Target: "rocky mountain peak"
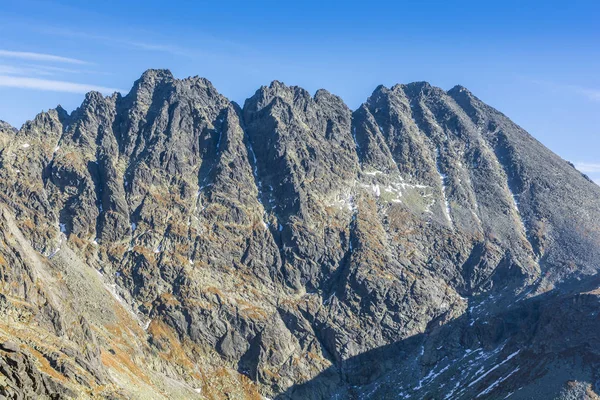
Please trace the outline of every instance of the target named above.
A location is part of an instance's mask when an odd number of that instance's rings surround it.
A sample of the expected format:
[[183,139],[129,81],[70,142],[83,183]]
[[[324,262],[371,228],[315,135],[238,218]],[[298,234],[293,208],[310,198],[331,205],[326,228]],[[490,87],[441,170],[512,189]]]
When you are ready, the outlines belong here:
[[147,69],[142,75],[134,84],[143,86],[146,85],[152,86],[158,84],[175,80],[175,79],[171,71],[167,69]]
[[17,130],[17,129],[13,127],[8,123],[4,121],[0,120],[0,129],[1,129],[8,132],[16,132]]

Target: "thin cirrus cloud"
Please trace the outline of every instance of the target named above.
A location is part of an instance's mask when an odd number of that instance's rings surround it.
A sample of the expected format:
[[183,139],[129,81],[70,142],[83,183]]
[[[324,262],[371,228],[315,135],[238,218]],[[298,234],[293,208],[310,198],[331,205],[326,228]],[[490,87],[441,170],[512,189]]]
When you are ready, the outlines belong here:
[[600,163],[591,163],[579,162],[575,164],[575,165],[578,170],[584,173],[589,173],[591,174],[596,173],[600,173]]
[[558,83],[549,81],[537,80],[530,80],[534,84],[546,87],[554,91],[565,91],[585,97],[591,101],[600,101],[600,89],[585,87],[574,85]]
[[[36,69],[30,68],[17,67],[12,65],[6,65],[0,64],[0,75],[25,75],[29,73],[35,73],[39,72]],[[47,74],[50,75],[50,73]]]
[[126,91],[117,88],[113,88],[89,84],[76,83],[72,82],[56,80],[41,79],[35,78],[4,75],[0,75],[0,86],[25,89],[33,89],[47,91],[63,92],[83,94],[92,91],[96,91],[105,94],[110,94],[116,92],[126,93]]
[[[221,57],[244,54],[255,54],[256,50],[239,43],[227,40],[220,39],[210,36],[204,36],[201,38],[197,38],[197,42],[202,43],[204,49],[182,47],[171,43],[156,43],[133,39],[120,36],[118,37],[94,34],[87,32],[51,26],[39,26],[34,28],[41,33],[78,39],[91,40],[107,45],[125,47],[145,51],[160,52],[182,57],[191,58],[203,56]],[[211,52],[207,48],[213,49]]]
[[600,101],[600,90],[584,88],[576,87],[575,89],[580,93],[591,99],[589,100]]
[[[43,79],[38,76],[43,75],[53,75],[56,73],[78,73],[84,71],[71,68],[66,68],[49,65],[20,65],[12,65],[0,64],[0,87],[6,87],[24,89],[30,89],[46,91],[64,92],[81,94],[91,91],[97,91],[106,94],[117,92],[125,92],[119,89],[84,83],[78,83],[60,80]],[[76,65],[84,66],[92,64],[83,60],[51,54],[20,51],[15,51],[0,49],[0,58],[6,58],[52,64],[53,63]]]
[[15,51],[0,49],[0,57],[5,58],[10,58],[24,60],[37,61],[52,62],[72,64],[83,65],[89,64],[91,63],[78,59],[42,53],[29,52]]

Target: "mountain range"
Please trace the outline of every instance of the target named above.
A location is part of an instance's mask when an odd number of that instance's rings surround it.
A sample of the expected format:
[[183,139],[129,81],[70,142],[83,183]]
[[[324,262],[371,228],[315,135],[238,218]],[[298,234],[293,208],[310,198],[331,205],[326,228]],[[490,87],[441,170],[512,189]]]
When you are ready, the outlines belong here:
[[126,96],[88,93],[81,106],[70,114],[61,107],[43,112],[17,129],[0,123],[0,398],[213,399],[597,399],[600,387],[600,187],[503,115],[460,85],[446,91],[422,82],[376,88],[367,101],[354,111],[325,89],[312,95],[302,88],[275,81],[261,88],[241,106],[223,96],[204,78],[175,79],[168,70],[147,70]]

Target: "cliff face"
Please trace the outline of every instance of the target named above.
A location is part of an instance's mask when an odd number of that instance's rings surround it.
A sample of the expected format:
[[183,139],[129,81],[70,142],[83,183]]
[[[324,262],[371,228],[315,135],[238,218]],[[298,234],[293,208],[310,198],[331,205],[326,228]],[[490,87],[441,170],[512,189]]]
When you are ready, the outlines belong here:
[[[169,71],[149,70],[136,82],[128,96],[88,94],[80,108],[70,114],[60,108],[39,115],[17,131],[0,123],[0,297],[3,311],[0,322],[0,393],[6,396],[102,396],[110,398],[252,398],[261,395],[285,398],[328,398],[334,395],[381,398],[401,392],[407,398],[465,398],[507,395],[517,385],[533,391],[555,372],[557,385],[547,385],[550,396],[592,391],[594,358],[584,350],[599,339],[592,332],[597,321],[587,313],[569,311],[578,300],[595,313],[594,277],[600,267],[600,188],[504,116],[458,86],[447,92],[423,82],[378,89],[354,113],[337,97],[321,89],[313,97],[303,89],[276,82],[261,88],[241,107],[225,98],[204,78],[175,79]],[[503,370],[524,357],[536,374],[513,373],[494,386]],[[557,373],[550,356],[569,350],[576,361],[563,363],[578,374]],[[568,344],[556,332],[565,320],[581,327]],[[459,392],[451,381],[475,383]],[[485,372],[494,360],[503,365]]]

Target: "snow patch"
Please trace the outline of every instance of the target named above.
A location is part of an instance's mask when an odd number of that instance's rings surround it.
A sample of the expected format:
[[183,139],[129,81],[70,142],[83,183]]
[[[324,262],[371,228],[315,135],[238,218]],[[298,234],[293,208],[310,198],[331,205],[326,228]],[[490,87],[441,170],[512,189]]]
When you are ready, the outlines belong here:
[[58,248],[48,256],[49,259],[53,258],[61,249],[59,246]]
[[374,184],[376,185],[372,185],[372,189],[376,197],[380,197],[381,193],[380,188],[378,184]]
[[493,390],[493,389],[506,380],[520,369],[519,367],[518,367],[514,369],[514,370],[504,377],[502,377],[497,380],[493,383],[487,388],[483,391],[476,396],[478,397],[487,394]]
[[152,320],[150,319],[149,318],[143,326],[144,331],[147,331]]
[[356,127],[353,127],[352,129],[352,133],[355,144],[357,151],[360,150],[360,145],[358,143],[356,135]]
[[342,209],[346,209],[351,212],[355,210],[356,207],[354,201],[354,196],[350,193],[336,193],[334,199],[327,202],[325,206],[332,207],[337,207]]
[[451,217],[451,213],[450,206],[449,202],[446,196],[448,176],[441,171],[439,159],[440,159],[439,148],[437,151],[436,164],[436,168],[440,179],[441,191],[445,206],[444,209],[445,216],[452,227],[453,225],[453,221]]
[[145,327],[145,324],[141,321],[139,317],[129,305],[117,292],[117,285],[113,283],[114,284],[108,284],[103,280],[102,282],[107,290],[118,303],[122,305],[124,309],[128,311],[131,316],[138,322],[141,327]]
[[439,372],[435,373],[433,368],[428,374],[428,375],[421,379],[417,385],[414,389],[415,390],[420,390],[424,385],[424,383],[430,383],[434,380],[440,375],[446,371],[450,368],[450,364],[443,367]]
[[510,360],[517,355],[520,351],[521,350],[518,350],[508,356],[505,360],[500,363],[496,365],[480,376],[474,381],[471,382],[467,387],[471,387],[480,381],[492,372]]
[[[265,229],[268,229],[268,225],[266,216],[266,212],[267,208],[263,202],[262,199],[263,194],[262,181],[259,179],[258,174],[257,159],[254,150],[249,140],[248,142],[248,148],[249,152],[252,157],[253,161],[253,168],[252,172],[256,183],[258,192],[257,199],[262,206],[264,211],[262,217],[263,221],[262,222]],[[273,186],[269,185],[270,190],[269,195],[269,203],[271,203],[275,200],[272,198]]]

